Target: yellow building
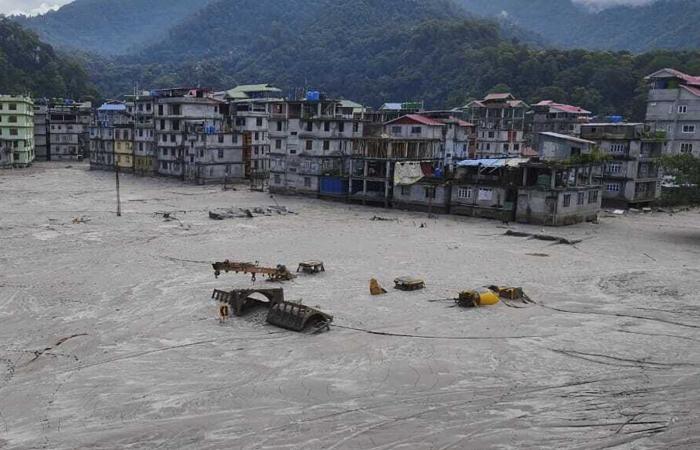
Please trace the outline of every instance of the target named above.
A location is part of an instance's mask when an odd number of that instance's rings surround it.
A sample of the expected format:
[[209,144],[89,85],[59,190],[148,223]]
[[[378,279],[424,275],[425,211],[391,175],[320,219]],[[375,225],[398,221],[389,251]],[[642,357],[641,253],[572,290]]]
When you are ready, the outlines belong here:
[[129,125],[117,125],[115,129],[115,145],[114,149],[115,155],[115,163],[121,172],[133,172],[134,168],[134,163],[133,126]]

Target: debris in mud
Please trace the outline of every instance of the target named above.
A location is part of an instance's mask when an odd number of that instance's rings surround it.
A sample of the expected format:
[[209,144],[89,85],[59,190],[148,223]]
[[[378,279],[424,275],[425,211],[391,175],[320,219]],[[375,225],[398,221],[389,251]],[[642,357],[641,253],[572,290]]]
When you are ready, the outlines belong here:
[[325,267],[323,262],[318,260],[311,260],[309,261],[304,261],[300,263],[297,269],[297,273],[301,271],[308,274],[317,274],[321,272],[325,272]]
[[279,264],[273,268],[260,266],[257,262],[253,263],[247,262],[234,262],[227,260],[223,262],[217,262],[212,264],[215,272],[215,277],[218,278],[222,271],[227,273],[231,272],[248,274],[252,274],[252,280],[255,281],[257,273],[267,276],[269,281],[290,281],[297,277],[290,272],[284,265]]
[[383,288],[375,278],[372,278],[369,283],[370,287],[370,293],[373,297],[374,296],[382,295],[387,293],[387,290]]
[[527,256],[540,257],[550,257],[550,255],[545,253],[526,253]]
[[416,278],[410,277],[399,277],[394,280],[395,285],[395,289],[405,291],[411,291],[420,290],[425,288],[425,284],[424,280]]
[[509,287],[489,286],[470,291],[466,291],[460,292],[454,301],[458,306],[468,308],[486,306],[492,306],[501,302],[510,307],[520,308],[514,305],[510,302],[517,301],[526,304],[530,304],[535,303],[524,292],[520,287]]
[[369,220],[374,221],[395,222],[397,222],[400,220],[397,218],[387,218],[378,216],[374,216]]
[[90,222],[92,220],[87,216],[79,216],[73,218],[72,221],[73,224],[86,224]]
[[265,208],[261,207],[245,208],[226,208],[209,211],[209,218],[213,220],[220,220],[244,218],[253,218],[259,216],[288,215],[297,215],[297,213],[290,210],[283,206],[270,206]]
[[537,234],[508,230],[505,234],[506,236],[519,237],[527,237],[527,238],[554,242],[559,244],[570,245],[575,245],[582,242],[582,240],[571,240],[564,238],[550,235],[542,234]]

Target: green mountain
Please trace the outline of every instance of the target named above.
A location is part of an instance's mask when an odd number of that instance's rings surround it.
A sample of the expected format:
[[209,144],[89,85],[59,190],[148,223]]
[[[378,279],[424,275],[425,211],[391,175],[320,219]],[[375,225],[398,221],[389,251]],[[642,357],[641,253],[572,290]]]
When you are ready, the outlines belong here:
[[41,42],[35,34],[27,31],[10,19],[0,17],[0,94],[16,94],[29,93],[36,97],[69,97],[78,98],[93,95],[94,90],[87,74],[79,63],[63,55],[57,54],[52,47]]
[[45,41],[60,48],[73,49],[104,55],[124,54],[131,50],[138,49],[165,38],[170,28],[185,19],[199,9],[205,7],[209,0],[76,0],[56,10],[37,17],[19,17],[15,19],[24,26],[33,30]]
[[509,23],[531,32],[539,34],[552,44],[566,48],[578,48],[616,50],[627,50],[635,52],[641,52],[659,49],[696,49],[700,41],[700,11],[697,0],[658,0],[642,6],[618,6],[595,11],[576,4],[570,0],[458,0],[468,11],[485,17],[496,18],[503,23]]

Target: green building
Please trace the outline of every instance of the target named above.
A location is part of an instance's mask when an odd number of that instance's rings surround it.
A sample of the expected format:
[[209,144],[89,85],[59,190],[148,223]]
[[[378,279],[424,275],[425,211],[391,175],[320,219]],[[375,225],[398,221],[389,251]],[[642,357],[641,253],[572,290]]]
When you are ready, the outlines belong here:
[[27,96],[0,95],[0,167],[27,167],[34,161],[35,156],[34,139],[33,102],[31,98]]

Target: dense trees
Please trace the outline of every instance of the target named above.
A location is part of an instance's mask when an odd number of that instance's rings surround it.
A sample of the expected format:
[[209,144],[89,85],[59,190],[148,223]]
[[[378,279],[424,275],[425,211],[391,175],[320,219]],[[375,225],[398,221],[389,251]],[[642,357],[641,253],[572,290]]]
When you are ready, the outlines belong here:
[[16,23],[0,16],[0,93],[7,94],[20,94],[29,93],[36,97],[80,97],[95,94],[87,74],[78,62],[70,58],[58,56],[50,46],[39,41],[36,35],[23,29]]

